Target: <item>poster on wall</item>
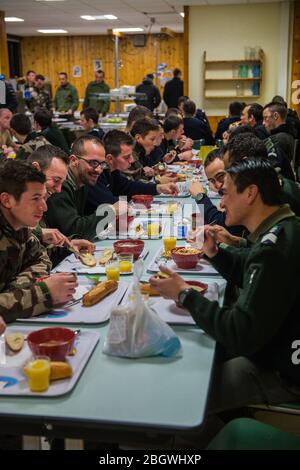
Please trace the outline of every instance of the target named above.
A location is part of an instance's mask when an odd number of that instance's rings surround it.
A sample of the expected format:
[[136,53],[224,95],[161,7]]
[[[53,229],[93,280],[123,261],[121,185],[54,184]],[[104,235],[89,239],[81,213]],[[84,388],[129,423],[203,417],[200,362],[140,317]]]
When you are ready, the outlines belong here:
[[94,71],[96,71],[102,69],[102,60],[100,59],[96,59],[96,61],[95,59],[93,63],[94,65]]
[[79,66],[73,66],[73,77],[81,77],[81,67]]

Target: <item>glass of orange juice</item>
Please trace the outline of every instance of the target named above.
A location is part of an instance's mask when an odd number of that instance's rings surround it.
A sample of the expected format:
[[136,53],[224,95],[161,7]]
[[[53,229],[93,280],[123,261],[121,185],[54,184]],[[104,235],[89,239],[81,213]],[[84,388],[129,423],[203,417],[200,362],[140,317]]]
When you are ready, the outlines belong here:
[[32,392],[42,392],[46,391],[49,387],[50,377],[50,358],[46,356],[37,356],[31,360],[25,365],[24,370],[29,382],[29,387]]
[[120,270],[119,263],[115,261],[111,262],[108,262],[105,267],[106,276],[108,280],[114,280],[119,281],[120,275]]
[[129,254],[131,253],[127,254],[119,254],[118,257],[119,267],[120,273],[131,273],[133,269],[133,254]]
[[156,238],[159,236],[160,226],[159,222],[149,222],[147,228],[147,233],[149,238]]
[[175,237],[171,237],[171,236],[169,237],[165,237],[163,238],[164,250],[166,253],[170,253],[172,249],[176,247],[177,238]]

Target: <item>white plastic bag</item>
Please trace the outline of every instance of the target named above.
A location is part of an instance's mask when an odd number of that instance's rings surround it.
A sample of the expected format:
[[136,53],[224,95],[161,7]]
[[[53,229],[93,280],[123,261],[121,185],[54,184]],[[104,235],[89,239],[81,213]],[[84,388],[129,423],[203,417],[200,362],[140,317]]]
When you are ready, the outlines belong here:
[[139,286],[139,282],[143,271],[143,260],[138,260],[134,266],[134,283],[130,299],[128,304],[114,309],[111,314],[109,327],[103,350],[104,353],[110,355],[136,358],[141,357],[161,355],[167,357],[173,357],[181,354],[181,344],[179,339],[171,327],[161,320],[154,309],[150,306],[148,302],[144,302]]

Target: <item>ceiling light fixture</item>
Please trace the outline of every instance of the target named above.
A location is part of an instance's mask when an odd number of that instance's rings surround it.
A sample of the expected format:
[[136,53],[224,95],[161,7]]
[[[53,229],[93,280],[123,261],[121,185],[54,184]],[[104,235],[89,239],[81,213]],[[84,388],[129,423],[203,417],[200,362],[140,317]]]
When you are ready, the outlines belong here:
[[119,19],[116,16],[112,15],[96,15],[98,16],[92,15],[83,15],[79,17],[85,20],[91,21],[98,20],[114,20]]
[[5,17],[5,22],[24,22],[24,19],[16,17]]
[[41,30],[36,30],[39,32],[45,34],[53,34],[64,33],[68,33],[68,31],[67,30],[59,29],[39,29]]
[[113,29],[113,33],[124,32],[141,32],[145,30],[142,28],[137,28],[131,27],[133,28],[121,28]]
[[184,18],[185,16],[184,12],[180,12],[180,14],[179,12],[180,16]]

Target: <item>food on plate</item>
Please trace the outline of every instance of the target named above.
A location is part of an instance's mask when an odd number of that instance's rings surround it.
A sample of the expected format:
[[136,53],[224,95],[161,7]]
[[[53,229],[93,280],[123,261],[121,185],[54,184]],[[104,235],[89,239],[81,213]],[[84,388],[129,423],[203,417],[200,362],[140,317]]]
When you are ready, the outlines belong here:
[[17,332],[15,333],[9,333],[5,335],[5,340],[7,345],[11,351],[15,352],[19,352],[22,348],[24,344],[24,340],[25,338],[23,333]]
[[177,178],[179,182],[183,182],[187,180],[187,175],[179,173],[177,174]]
[[171,251],[163,251],[161,256],[164,258],[169,259],[171,259],[172,258],[171,253]]
[[144,233],[144,229],[142,225],[143,224],[138,224],[134,227],[136,228],[134,229],[136,234],[140,234]]
[[104,249],[100,257],[99,262],[100,265],[104,265],[109,261],[112,259],[114,251],[112,248],[106,248],[108,249]]
[[90,253],[85,251],[81,251],[79,257],[80,261],[85,265],[92,267],[96,266],[97,262],[95,257]]
[[157,277],[159,277],[161,279],[165,279],[169,278],[169,275],[160,271],[157,273]]
[[[208,289],[208,284],[198,281],[185,281],[190,287],[191,288],[197,291],[202,294],[204,294]],[[179,301],[175,301],[177,307],[182,308],[184,308],[180,303]]]
[[153,289],[150,285],[150,283],[145,283],[141,282],[140,285],[140,290],[142,294],[152,296],[159,296],[159,293]]
[[83,302],[83,306],[91,306],[97,303],[105,297],[114,291],[118,288],[118,282],[114,280],[108,280],[99,283],[85,294],[84,294],[82,302]]
[[51,361],[50,364],[50,381],[62,379],[66,378],[71,377],[73,373],[72,368],[69,363],[61,361]]

